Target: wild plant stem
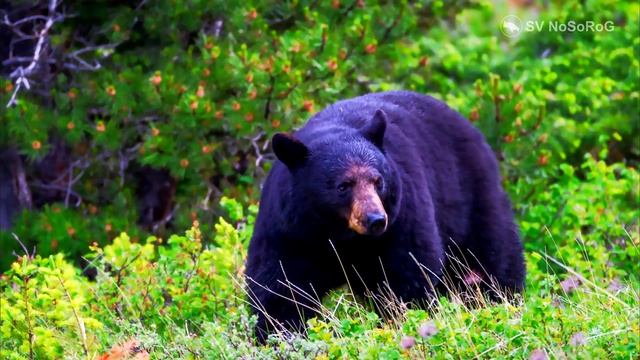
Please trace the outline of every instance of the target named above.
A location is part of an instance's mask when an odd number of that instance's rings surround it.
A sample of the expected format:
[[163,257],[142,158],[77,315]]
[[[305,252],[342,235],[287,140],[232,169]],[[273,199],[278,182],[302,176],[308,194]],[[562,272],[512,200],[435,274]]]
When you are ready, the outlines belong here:
[[82,318],[80,317],[73,304],[71,296],[67,289],[61,276],[60,272],[57,268],[56,275],[58,279],[66,297],[70,305],[74,316],[77,323],[80,335],[80,339],[82,340],[83,351],[85,358],[89,359],[89,354],[86,336],[86,330]]
[[25,284],[23,294],[23,300],[25,303],[25,307],[27,327],[28,332],[29,348],[29,359],[35,359],[34,352],[34,347],[35,337],[32,326],[31,321],[30,303],[28,297],[28,286],[29,278],[28,275],[25,279]]

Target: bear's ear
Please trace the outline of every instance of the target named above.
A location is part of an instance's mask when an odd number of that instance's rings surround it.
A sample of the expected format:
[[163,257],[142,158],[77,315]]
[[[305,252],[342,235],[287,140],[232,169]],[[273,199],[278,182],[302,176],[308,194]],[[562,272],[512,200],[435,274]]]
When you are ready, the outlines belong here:
[[386,128],[387,124],[387,117],[385,113],[382,109],[377,109],[373,117],[360,131],[365,138],[370,141],[379,148],[382,149],[383,141]]
[[285,164],[288,168],[293,169],[303,164],[309,155],[309,150],[302,142],[289,135],[281,133],[276,133],[272,139],[272,144],[273,150],[277,158]]

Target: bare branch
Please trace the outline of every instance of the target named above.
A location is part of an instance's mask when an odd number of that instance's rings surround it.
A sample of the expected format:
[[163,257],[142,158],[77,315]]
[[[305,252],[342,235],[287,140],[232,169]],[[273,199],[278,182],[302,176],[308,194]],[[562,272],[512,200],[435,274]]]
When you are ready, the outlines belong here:
[[49,19],[45,16],[41,15],[35,15],[24,18],[14,22],[11,22],[6,14],[3,20],[4,24],[10,27],[16,27],[22,25],[22,24],[34,21],[39,20],[47,21]]
[[74,169],[73,165],[70,165],[68,170],[69,176],[68,174],[69,178],[67,185],[66,193],[65,198],[65,207],[68,208],[69,204],[69,199],[71,194],[73,183],[73,169]]
[[[75,15],[68,15],[59,10],[62,0],[48,0],[47,15],[36,14],[12,21],[6,12],[1,11],[0,26],[3,25],[9,28],[13,34],[10,39],[9,58],[3,61],[1,65],[15,67],[8,76],[14,83],[14,88],[6,107],[8,108],[17,104],[17,96],[20,91],[25,89],[30,90],[35,79],[39,82],[36,90],[46,86],[54,76],[42,76],[42,70],[48,70],[50,64],[59,64],[61,68],[77,72],[82,71],[95,71],[101,69],[102,65],[97,58],[107,57],[120,43],[96,45],[89,40],[77,36],[71,40],[81,47],[70,52],[61,51],[61,57],[57,56],[58,61],[52,56],[56,50],[52,47],[50,39],[53,25]],[[14,48],[17,44],[26,41],[33,44],[33,55],[29,56],[21,55],[14,58]],[[100,52],[90,60],[82,57],[96,52]],[[48,96],[48,90],[43,96]],[[30,29],[25,25],[31,25]]]
[[[32,57],[27,57],[21,56],[23,57],[14,57],[4,60],[2,64],[5,66],[14,65],[14,64],[31,62],[32,61]],[[47,59],[46,63],[53,64],[55,63],[55,60],[51,59]]]
[[260,131],[256,136],[251,139],[251,143],[255,153],[256,159],[255,163],[256,167],[260,167],[262,163],[268,155],[263,153],[260,146],[257,142],[266,134],[262,131]]
[[[55,22],[60,21],[64,16],[55,13],[58,4],[57,0],[51,0],[49,3],[48,10],[49,14],[46,18],[46,21],[42,29],[38,32],[37,41],[32,59],[27,67],[19,67],[10,74],[10,78],[15,79],[15,89],[6,107],[10,107],[16,104],[16,98],[17,94],[23,86],[28,89],[30,88],[29,84],[28,77],[34,73],[40,61],[41,55],[43,50],[46,46],[49,31]],[[16,30],[15,23],[11,23],[5,14],[5,24],[9,23],[15,25],[11,27],[15,32]],[[24,23],[27,20],[23,19],[16,22],[17,24]],[[39,16],[32,16],[33,20],[36,20],[40,18]]]
[[89,52],[101,50],[114,49],[119,44],[105,44],[107,45],[92,46],[88,46],[84,48],[72,52],[67,56],[72,57],[76,57],[79,55]]
[[[47,184],[39,182],[34,182],[30,184],[34,187],[45,189],[61,191],[68,191],[68,187],[62,186],[51,184]],[[69,194],[77,199],[74,204],[75,207],[79,207],[82,202],[82,198],[79,194],[72,190],[71,191],[70,189]]]

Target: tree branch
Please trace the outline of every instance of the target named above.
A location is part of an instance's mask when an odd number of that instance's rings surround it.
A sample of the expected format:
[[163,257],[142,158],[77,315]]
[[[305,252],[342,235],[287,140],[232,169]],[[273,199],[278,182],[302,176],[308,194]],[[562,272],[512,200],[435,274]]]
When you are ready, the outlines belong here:
[[[48,35],[49,31],[55,22],[59,21],[64,17],[55,13],[58,4],[57,0],[50,0],[48,7],[49,14],[46,18],[46,21],[43,28],[38,32],[37,41],[32,59],[28,66],[26,68],[21,66],[14,70],[9,76],[11,79],[15,79],[15,88],[7,105],[7,108],[16,104],[16,97],[18,93],[23,86],[28,89],[30,89],[28,77],[34,73],[41,58],[42,52],[45,47],[45,43],[48,39]],[[5,16],[4,23],[9,26],[15,32],[18,25],[28,21],[29,18],[27,18],[11,23],[6,15]],[[32,20],[36,20],[41,18],[41,16],[31,16]]]

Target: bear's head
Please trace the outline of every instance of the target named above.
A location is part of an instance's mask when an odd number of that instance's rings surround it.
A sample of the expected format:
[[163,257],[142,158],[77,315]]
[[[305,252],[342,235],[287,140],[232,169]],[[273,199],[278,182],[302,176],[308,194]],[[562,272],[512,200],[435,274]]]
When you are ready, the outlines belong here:
[[274,135],[272,142],[274,152],[277,157],[288,169],[291,174],[292,195],[296,200],[296,204],[303,203],[316,218],[324,219],[323,223],[344,233],[374,236],[379,236],[385,232],[389,224],[392,208],[396,202],[395,193],[397,183],[394,168],[385,155],[383,145],[387,121],[385,113],[381,110],[377,110],[361,129],[345,127],[327,129],[317,137],[304,143],[292,136],[279,133]]

